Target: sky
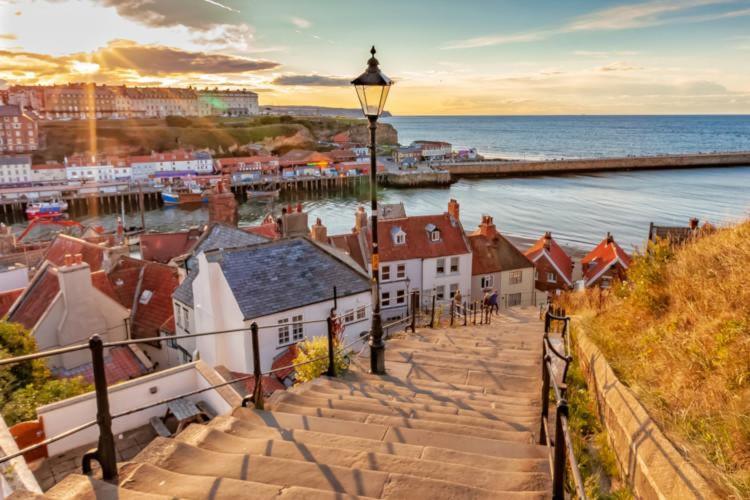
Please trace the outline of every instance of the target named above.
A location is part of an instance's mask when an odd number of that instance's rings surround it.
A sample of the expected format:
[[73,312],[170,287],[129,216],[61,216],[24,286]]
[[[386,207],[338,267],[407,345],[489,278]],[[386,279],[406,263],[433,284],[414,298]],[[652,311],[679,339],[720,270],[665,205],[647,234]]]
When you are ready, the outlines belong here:
[[359,104],[349,82],[364,70],[371,45],[375,44],[382,71],[395,81],[386,108],[397,115],[631,114],[750,114],[750,0],[533,0],[273,0],[0,0],[0,85],[63,83],[77,81],[148,86],[187,86],[255,89],[262,105],[305,105],[355,107]]

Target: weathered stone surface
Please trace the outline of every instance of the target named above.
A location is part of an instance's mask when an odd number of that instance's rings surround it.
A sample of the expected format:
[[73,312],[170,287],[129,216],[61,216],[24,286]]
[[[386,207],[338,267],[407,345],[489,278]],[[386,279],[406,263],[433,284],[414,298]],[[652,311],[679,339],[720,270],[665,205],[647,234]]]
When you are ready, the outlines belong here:
[[718,499],[723,497],[712,486],[678,451],[662,432],[629,388],[623,385],[615,375],[601,352],[582,331],[577,337],[577,353],[590,387],[595,391],[601,413],[621,469],[639,498],[651,499],[680,498]]

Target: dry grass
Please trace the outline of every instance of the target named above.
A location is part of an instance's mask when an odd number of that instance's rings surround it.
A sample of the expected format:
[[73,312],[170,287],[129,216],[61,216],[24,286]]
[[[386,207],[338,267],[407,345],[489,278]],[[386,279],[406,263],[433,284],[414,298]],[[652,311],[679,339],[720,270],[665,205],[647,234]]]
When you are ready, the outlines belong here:
[[647,256],[637,256],[629,272],[628,283],[620,285],[603,297],[593,291],[564,297],[563,304],[569,311],[582,315],[584,328],[603,351],[621,380],[634,390],[652,415],[675,443],[711,477],[730,489],[739,497],[750,498],[750,290],[747,267],[750,262],[750,220],[734,227],[723,229],[674,251],[664,244],[652,246]]

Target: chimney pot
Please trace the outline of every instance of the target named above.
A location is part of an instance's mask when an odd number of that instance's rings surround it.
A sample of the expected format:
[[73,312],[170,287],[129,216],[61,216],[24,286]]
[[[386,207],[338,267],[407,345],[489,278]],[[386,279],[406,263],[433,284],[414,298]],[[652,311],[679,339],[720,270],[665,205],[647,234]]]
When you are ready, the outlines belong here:
[[64,257],[64,265],[66,266],[70,266],[72,263],[73,262],[71,254],[65,254]]
[[454,219],[458,221],[460,218],[460,206],[457,200],[456,200],[452,198],[449,200],[448,207],[448,212]]
[[76,254],[75,255],[75,264],[81,264],[82,262],[82,254],[78,253]]
[[689,221],[689,225],[690,229],[694,230],[698,228],[699,223],[699,219],[697,218],[691,218]]

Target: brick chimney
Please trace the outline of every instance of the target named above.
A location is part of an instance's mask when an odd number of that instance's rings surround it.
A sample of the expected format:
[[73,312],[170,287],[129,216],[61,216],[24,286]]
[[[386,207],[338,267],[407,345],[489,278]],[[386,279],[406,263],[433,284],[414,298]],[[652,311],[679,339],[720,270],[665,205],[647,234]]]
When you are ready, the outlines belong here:
[[699,224],[699,219],[697,218],[691,218],[689,221],[689,227],[691,230],[695,230],[698,228]]
[[237,227],[239,217],[237,207],[237,202],[229,186],[229,178],[224,176],[213,192],[209,196],[209,224],[216,222],[235,227]]
[[362,230],[367,227],[367,214],[364,207],[360,205],[357,210],[355,214],[355,225],[354,232],[358,233]]
[[496,225],[495,227],[492,216],[487,215],[483,215],[481,223],[479,226],[479,234],[480,234],[488,238],[492,238],[497,235]]
[[551,246],[551,241],[552,237],[551,232],[547,231],[549,232],[545,232],[544,237],[544,247],[546,250],[550,250]]
[[614,241],[614,239],[611,233],[609,232],[607,232],[606,239],[606,245],[611,245]]
[[311,228],[311,239],[317,242],[322,243],[328,243],[327,232],[327,228],[322,223],[321,219],[317,218],[315,224]]
[[456,200],[451,198],[448,203],[448,212],[456,221],[460,220],[460,208],[459,204]]
[[282,237],[287,237],[306,236],[310,234],[310,230],[308,226],[308,213],[301,211],[301,204],[298,203],[297,210],[293,210],[289,206],[286,213],[282,212],[281,223]]

